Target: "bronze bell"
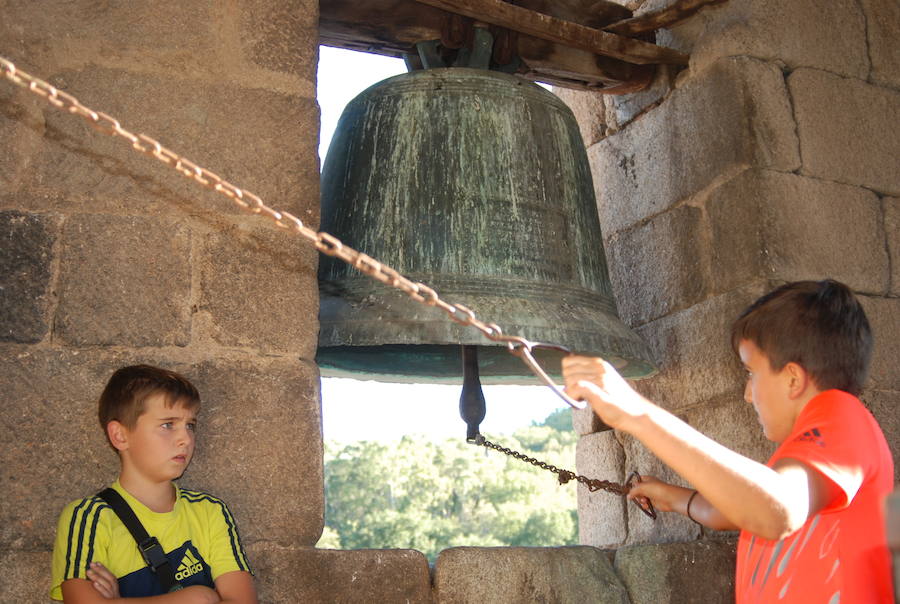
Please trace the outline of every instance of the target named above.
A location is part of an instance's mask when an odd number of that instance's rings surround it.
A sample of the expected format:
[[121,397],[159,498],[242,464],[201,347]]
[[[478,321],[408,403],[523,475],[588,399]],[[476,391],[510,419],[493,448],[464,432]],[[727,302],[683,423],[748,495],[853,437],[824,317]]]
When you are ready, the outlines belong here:
[[[643,377],[655,371],[647,347],[617,316],[605,259],[590,170],[580,133],[571,110],[551,92],[517,77],[493,71],[464,68],[443,68],[415,71],[384,80],[358,95],[343,112],[326,158],[321,177],[322,229],[416,281],[432,286],[445,301],[467,305],[482,320],[499,324],[507,334],[565,346],[576,352],[606,357],[628,377]],[[324,375],[398,382],[461,382],[460,345],[477,345],[482,383],[537,384],[525,364],[476,330],[453,323],[442,311],[422,305],[333,258],[322,257],[319,272],[321,309],[317,361]],[[561,352],[541,351],[535,355],[549,374],[559,376]]]

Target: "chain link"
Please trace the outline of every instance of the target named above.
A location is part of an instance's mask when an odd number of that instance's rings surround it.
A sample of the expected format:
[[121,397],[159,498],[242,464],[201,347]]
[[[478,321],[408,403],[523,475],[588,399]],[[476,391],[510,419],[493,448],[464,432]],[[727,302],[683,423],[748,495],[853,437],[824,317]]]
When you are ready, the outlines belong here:
[[585,485],[592,493],[601,489],[620,496],[626,495],[631,487],[614,482],[604,480],[592,479],[586,477],[545,462],[484,439],[482,446],[498,451],[518,460],[523,461],[537,467],[557,474],[558,480],[561,485],[565,484],[573,480]]
[[568,404],[575,408],[584,408],[584,404],[568,397],[541,368],[531,355],[531,349],[544,346],[521,337],[504,335],[498,324],[481,321],[472,310],[461,304],[450,303],[442,300],[434,290],[423,283],[411,281],[395,270],[373,258],[346,245],[337,238],[325,232],[319,232],[307,226],[296,215],[269,207],[258,196],[227,181],[205,168],[165,147],[158,141],[144,134],[135,134],[122,127],[118,120],[104,113],[88,108],[71,95],[17,68],[11,61],[0,56],[0,69],[7,80],[32,92],[57,108],[82,118],[99,132],[126,140],[134,150],[158,160],[199,184],[227,197],[244,211],[269,218],[278,227],[309,240],[319,252],[342,260],[369,277],[402,291],[415,301],[443,310],[451,320],[461,325],[476,329],[490,340],[505,345],[509,352],[520,357],[530,370]]

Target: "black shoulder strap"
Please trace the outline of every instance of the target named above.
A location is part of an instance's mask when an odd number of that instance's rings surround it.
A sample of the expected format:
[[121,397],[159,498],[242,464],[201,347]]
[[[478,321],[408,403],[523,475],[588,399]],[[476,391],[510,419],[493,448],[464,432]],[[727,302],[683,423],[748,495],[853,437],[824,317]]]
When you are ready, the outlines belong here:
[[166,592],[174,591],[183,588],[175,579],[174,572],[170,563],[157,539],[149,535],[131,508],[118,492],[111,488],[107,488],[97,494],[109,505],[132,535],[145,562],[157,577]]

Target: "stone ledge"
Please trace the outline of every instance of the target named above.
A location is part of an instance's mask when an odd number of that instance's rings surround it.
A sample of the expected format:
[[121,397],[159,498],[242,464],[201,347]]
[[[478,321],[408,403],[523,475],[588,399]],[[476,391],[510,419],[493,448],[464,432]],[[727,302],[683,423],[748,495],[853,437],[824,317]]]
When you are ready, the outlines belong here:
[[688,543],[677,543],[626,547],[616,550],[615,567],[628,589],[632,604],[682,604],[686,603],[729,604],[734,601],[734,583],[736,556],[736,542],[699,541]]
[[354,550],[350,551],[271,546],[266,543],[248,547],[248,556],[256,574],[256,583],[261,602],[294,602],[329,604],[335,602],[369,604],[393,602],[404,602],[410,604],[429,604],[433,603],[429,568],[425,555],[413,550]]
[[438,555],[434,571],[434,585],[435,603],[440,604],[491,602],[587,602],[629,604],[628,596],[621,580],[617,577],[607,554],[600,549],[584,546],[572,547],[540,548],[502,547],[492,548],[458,547],[445,550]]

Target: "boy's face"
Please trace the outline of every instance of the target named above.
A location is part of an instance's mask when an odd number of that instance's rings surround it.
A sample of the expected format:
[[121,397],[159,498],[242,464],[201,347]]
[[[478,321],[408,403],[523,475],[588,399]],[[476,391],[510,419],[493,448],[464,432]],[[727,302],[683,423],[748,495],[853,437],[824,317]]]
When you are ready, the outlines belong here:
[[748,374],[744,395],[745,400],[754,406],[767,439],[779,443],[784,441],[790,434],[796,419],[796,411],[789,398],[791,377],[785,367],[777,372],[772,369],[769,359],[753,342],[741,339],[738,349],[739,355]]
[[172,407],[166,407],[164,394],[152,394],[144,402],[144,411],[139,417],[133,429],[124,428],[127,434],[126,454],[132,469],[148,480],[154,482],[170,481],[181,476],[189,465],[194,451],[195,441],[196,409],[186,407],[182,402],[176,402]]

